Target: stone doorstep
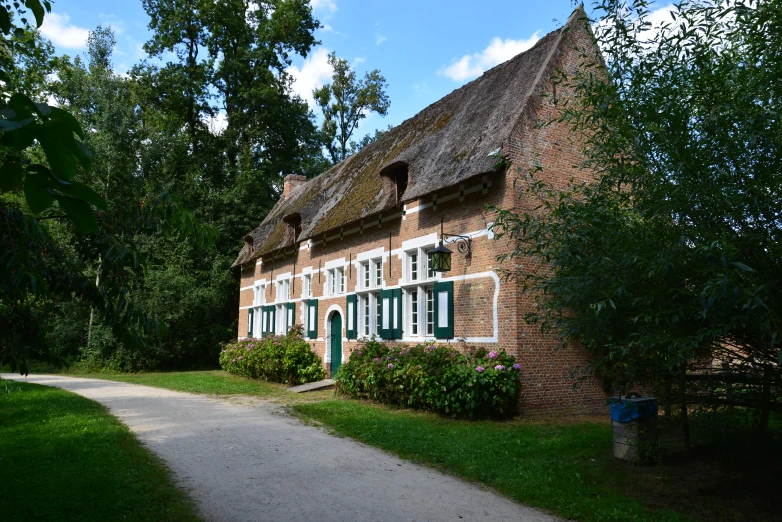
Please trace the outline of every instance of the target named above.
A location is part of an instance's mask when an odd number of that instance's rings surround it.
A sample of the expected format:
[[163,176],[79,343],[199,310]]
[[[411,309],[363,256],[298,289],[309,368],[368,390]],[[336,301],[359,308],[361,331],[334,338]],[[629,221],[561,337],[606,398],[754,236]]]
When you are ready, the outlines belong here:
[[334,381],[331,379],[324,379],[324,380],[308,383],[288,388],[287,387],[287,391],[295,393],[301,393],[325,388],[330,387],[334,385]]

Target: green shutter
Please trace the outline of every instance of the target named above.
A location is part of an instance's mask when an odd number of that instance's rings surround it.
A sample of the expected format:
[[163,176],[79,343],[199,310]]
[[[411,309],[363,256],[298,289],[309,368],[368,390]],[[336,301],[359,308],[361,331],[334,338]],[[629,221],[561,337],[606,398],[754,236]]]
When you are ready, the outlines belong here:
[[286,332],[296,324],[296,307],[295,303],[287,303],[286,308]]
[[[434,287],[434,334],[437,339],[450,339],[454,337],[454,314],[453,291],[453,281],[435,282]],[[441,308],[444,313],[444,317],[442,317]]]
[[[306,319],[307,319],[307,337],[311,339],[317,339],[318,311],[318,299],[309,299],[308,302],[308,307]],[[313,318],[311,321],[311,316]]]
[[392,339],[401,339],[403,335],[402,299],[402,291],[401,288],[392,290],[392,305],[394,308],[391,319],[392,335]]
[[385,339],[391,339],[393,335],[391,311],[391,307],[393,300],[393,290],[381,290],[380,297],[378,305],[381,309],[381,322],[378,327],[380,338]]
[[356,294],[346,295],[346,315],[347,319],[346,326],[346,337],[349,339],[356,339],[358,330],[357,325],[357,319],[358,315],[357,310],[358,303]]
[[253,324],[254,312],[253,308],[249,308],[251,309],[248,309],[248,337],[253,337]]

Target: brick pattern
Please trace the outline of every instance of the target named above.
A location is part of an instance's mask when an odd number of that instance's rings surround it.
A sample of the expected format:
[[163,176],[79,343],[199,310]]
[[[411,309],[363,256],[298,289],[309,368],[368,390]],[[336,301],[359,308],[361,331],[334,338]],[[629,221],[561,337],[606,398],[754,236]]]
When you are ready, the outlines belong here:
[[[285,256],[263,258],[262,264],[242,268],[242,287],[252,287],[255,280],[266,279],[266,303],[274,303],[276,289],[273,282],[280,273],[295,272],[290,299],[300,299],[302,291],[302,268],[312,267],[312,296],[320,298],[318,309],[318,337],[324,340],[328,308],[333,305],[341,307],[345,329],[346,296],[323,297],[326,280],[325,266],[328,261],[341,258],[355,260],[358,253],[380,248],[386,253],[401,248],[404,241],[439,232],[442,217],[446,234],[464,234],[486,229],[492,218],[485,205],[492,204],[521,211],[532,209],[533,203],[519,198],[515,187],[516,169],[528,169],[537,164],[544,168],[539,176],[556,186],[564,186],[570,178],[584,175],[574,167],[580,162],[579,144],[565,126],[555,124],[538,128],[537,123],[552,118],[555,110],[552,99],[537,97],[519,121],[510,140],[502,149],[515,166],[510,173],[488,174],[491,186],[485,189],[481,175],[464,183],[464,189],[480,188],[459,198],[460,187],[406,204],[406,216],[387,220],[378,228],[377,215],[343,228],[342,238],[330,238],[311,247],[298,249]],[[527,324],[523,318],[534,306],[534,296],[522,293],[513,281],[500,281],[498,304],[498,337],[496,343],[481,343],[485,348],[501,348],[514,355],[522,367],[523,392],[522,407],[525,411],[567,410],[575,411],[604,409],[605,394],[594,379],[587,379],[580,383],[570,374],[588,364],[587,354],[577,347],[558,349],[554,338],[541,332],[538,326]],[[446,277],[454,277],[454,340],[449,341],[466,350],[474,346],[459,338],[494,336],[493,306],[496,283],[492,277],[466,278],[487,272],[494,273],[499,267],[497,257],[510,249],[504,241],[494,241],[484,235],[473,240],[473,253],[469,263],[453,244],[452,269]],[[383,275],[384,287],[397,287],[402,276],[403,262],[396,254],[384,260]],[[556,60],[555,67],[569,69],[579,66],[578,52],[566,49]],[[355,290],[360,275],[354,263],[345,268],[347,294]],[[324,360],[328,340],[309,341],[314,351]],[[253,297],[253,289],[244,289],[240,295],[240,307],[251,306]],[[239,320],[239,337],[245,336],[247,331],[247,310],[241,308]],[[361,345],[361,341],[343,339],[343,353],[347,354]],[[414,213],[409,210],[419,205],[431,203],[436,196],[437,204]],[[574,31],[569,38],[585,43],[587,36]],[[508,268],[524,268],[524,261],[506,261]],[[362,227],[364,232],[344,235],[344,231]],[[542,87],[553,94],[552,83],[541,82]],[[297,324],[301,321],[301,306],[297,305]],[[558,85],[560,97],[568,94]],[[443,201],[453,194],[457,196],[449,201]]]

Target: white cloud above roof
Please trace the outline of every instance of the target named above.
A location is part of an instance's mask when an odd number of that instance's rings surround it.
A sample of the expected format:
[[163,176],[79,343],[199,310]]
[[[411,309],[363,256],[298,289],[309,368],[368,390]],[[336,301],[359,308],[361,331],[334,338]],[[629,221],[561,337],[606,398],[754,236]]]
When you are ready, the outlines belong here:
[[70,19],[67,14],[50,13],[45,16],[44,21],[40,29],[41,33],[55,44],[60,47],[71,49],[81,49],[85,47],[89,34],[89,30],[69,23]]
[[313,110],[316,106],[311,92],[315,89],[330,81],[334,70],[328,62],[329,50],[323,47],[319,47],[305,60],[301,67],[293,66],[289,67],[287,71],[294,79],[292,87],[294,92],[307,102]]
[[335,0],[312,0],[311,3],[313,10],[322,9],[326,10],[332,13],[336,12],[338,8]]
[[460,82],[478,77],[487,70],[510,59],[518,54],[527,50],[534,46],[539,39],[539,31],[537,31],[527,39],[520,40],[493,38],[487,47],[481,51],[463,56],[450,65],[441,68],[438,73],[456,81]]

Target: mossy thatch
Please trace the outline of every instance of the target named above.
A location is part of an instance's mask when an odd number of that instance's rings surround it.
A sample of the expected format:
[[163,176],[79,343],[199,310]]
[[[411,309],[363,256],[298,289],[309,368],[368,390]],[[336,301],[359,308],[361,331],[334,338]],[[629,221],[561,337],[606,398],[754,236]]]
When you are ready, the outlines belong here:
[[297,212],[302,220],[301,240],[306,240],[389,209],[397,204],[395,194],[384,193],[381,171],[396,164],[406,164],[408,171],[408,186],[401,200],[410,201],[455,185],[475,175],[493,171],[497,161],[491,154],[505,145],[541,81],[547,81],[551,62],[563,51],[565,31],[584,15],[583,8],[578,8],[565,26],[546,35],[531,49],[488,71],[478,78],[453,92],[391,130],[381,138],[318,176],[294,189],[287,199],[281,199],[258,227],[250,233],[253,239],[253,248],[244,247],[233,266],[240,265],[258,257],[293,245],[293,233],[282,219]]

